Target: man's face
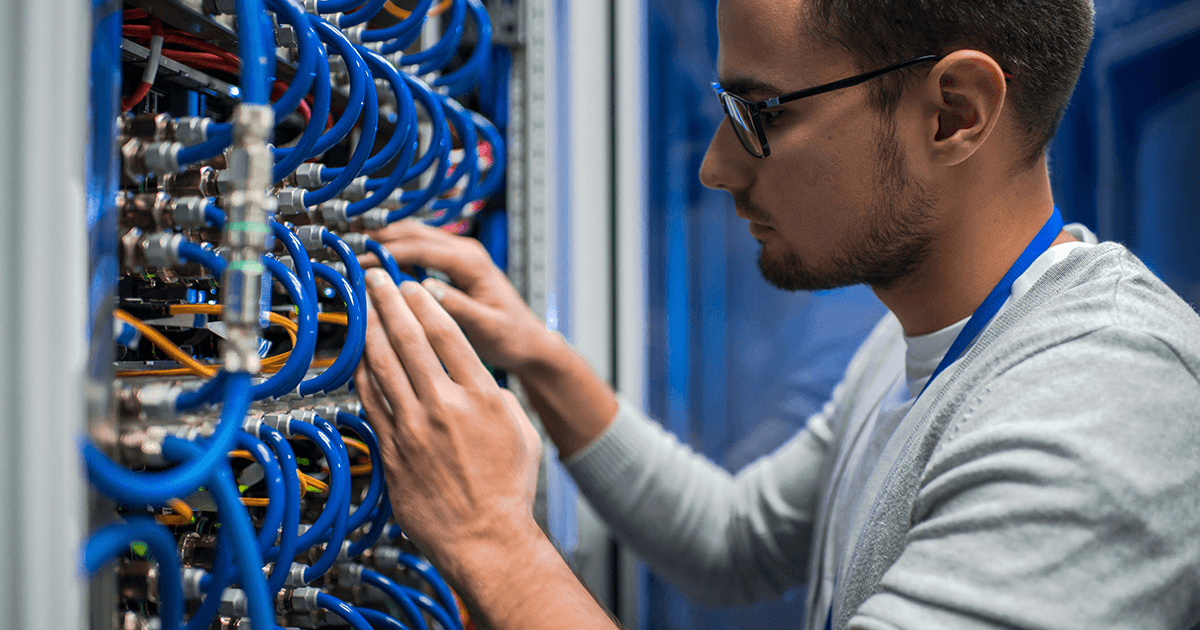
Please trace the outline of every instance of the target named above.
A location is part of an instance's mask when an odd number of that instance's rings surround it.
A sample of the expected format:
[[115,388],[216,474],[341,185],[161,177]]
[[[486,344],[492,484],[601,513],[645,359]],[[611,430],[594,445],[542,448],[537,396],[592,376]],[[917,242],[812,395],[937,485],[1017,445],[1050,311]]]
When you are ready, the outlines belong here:
[[[712,141],[700,173],[704,185],[727,190],[734,196],[738,216],[748,220],[750,233],[763,246],[758,264],[765,279],[784,290],[816,290],[863,283],[888,289],[922,263],[933,239],[931,212],[934,198],[908,171],[903,134],[869,102],[869,87],[860,86],[788,103],[761,114],[771,153],[764,160],[745,152],[727,120],[723,120]],[[815,46],[804,34],[801,2],[770,0],[722,0],[718,13],[720,42],[719,79],[728,91],[754,101],[848,77],[860,72],[846,52]]]

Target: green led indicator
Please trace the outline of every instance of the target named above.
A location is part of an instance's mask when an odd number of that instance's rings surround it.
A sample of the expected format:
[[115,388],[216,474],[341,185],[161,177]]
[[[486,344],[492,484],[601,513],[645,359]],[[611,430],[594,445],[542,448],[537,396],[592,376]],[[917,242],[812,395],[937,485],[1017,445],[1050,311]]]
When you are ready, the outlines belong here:
[[148,545],[144,542],[138,541],[134,541],[130,546],[133,551],[139,556],[145,556],[148,551]]
[[271,229],[266,225],[261,223],[245,222],[234,222],[226,224],[227,231],[246,232],[269,233]]
[[245,491],[248,487],[247,485],[239,485],[239,493],[244,493]]
[[299,464],[304,465],[309,465],[309,459],[307,458],[296,458],[296,460]]
[[229,264],[229,270],[239,271],[256,272],[261,273],[265,270],[265,266],[261,263],[256,261],[236,261]]

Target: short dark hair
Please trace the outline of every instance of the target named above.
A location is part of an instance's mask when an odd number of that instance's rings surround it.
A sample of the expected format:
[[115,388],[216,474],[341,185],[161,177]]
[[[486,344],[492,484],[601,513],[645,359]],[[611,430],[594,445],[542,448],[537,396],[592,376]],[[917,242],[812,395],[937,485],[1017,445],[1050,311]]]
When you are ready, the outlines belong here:
[[[945,54],[966,47],[991,55],[1015,79],[1009,84],[1008,103],[1029,138],[1022,164],[1029,167],[1041,156],[1060,123],[1082,69],[1093,34],[1094,7],[1091,0],[808,0],[807,27],[819,42],[839,46],[852,55],[863,71],[931,53]],[[894,114],[904,88],[917,75],[916,70],[884,76],[870,84],[875,105],[888,116]]]

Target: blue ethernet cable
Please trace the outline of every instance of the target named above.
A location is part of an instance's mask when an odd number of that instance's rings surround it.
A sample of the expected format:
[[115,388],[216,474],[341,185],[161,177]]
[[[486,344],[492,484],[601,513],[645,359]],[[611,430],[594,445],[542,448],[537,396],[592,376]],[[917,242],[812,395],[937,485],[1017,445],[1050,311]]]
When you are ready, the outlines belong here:
[[[273,628],[275,619],[273,599],[267,590],[266,580],[261,570],[263,563],[260,550],[249,515],[240,501],[240,495],[227,459],[222,459],[207,468],[205,483],[217,503],[223,531],[228,530],[228,538],[238,572],[240,584],[246,595],[251,623],[254,627]],[[211,449],[212,442],[206,447],[169,435],[163,442],[163,453],[166,458],[181,462],[190,463],[203,460],[207,454],[206,449]]]
[[298,315],[296,341],[283,367],[264,382],[255,385],[252,391],[253,400],[260,400],[271,397],[279,397],[294,390],[305,377],[317,344],[318,324],[315,309],[311,307],[307,293],[298,276],[272,256],[267,255],[262,259],[270,273],[285,287],[295,304]]
[[362,31],[361,41],[365,43],[394,40],[398,50],[406,49],[416,40],[427,17],[428,12],[434,0],[419,0],[409,16],[394,25],[382,28]]
[[380,447],[376,434],[362,418],[346,412],[339,411],[335,418],[337,426],[347,428],[354,432],[367,446],[372,467],[371,476],[367,492],[359,506],[349,517],[347,527],[354,531],[366,523],[372,511],[380,500],[385,482],[384,475],[384,466],[380,451]]
[[[326,55],[318,55],[315,71],[316,75],[313,100],[309,122],[301,134],[294,147],[273,149],[273,155],[276,161],[272,174],[274,182],[278,182],[294,171],[298,166],[315,153],[314,148],[325,132],[325,123],[329,115],[331,100],[331,87],[330,72]],[[306,24],[311,28],[311,22],[306,20]]]
[[466,0],[472,19],[476,23],[478,35],[476,45],[466,62],[457,69],[434,80],[433,85],[437,87],[446,87],[448,96],[459,96],[469,91],[478,81],[488,73],[492,52],[493,29],[488,13],[480,0]]
[[316,600],[317,605],[341,618],[354,630],[373,630],[371,626],[355,609],[345,602],[326,593],[322,592],[317,595]]
[[363,607],[355,607],[355,611],[361,615],[374,627],[381,630],[408,630],[410,629],[389,615],[375,610]]
[[391,504],[386,487],[385,487],[373,515],[368,531],[360,538],[352,543],[348,550],[348,557],[356,557],[374,545],[388,528],[387,522],[392,514]]
[[[355,47],[374,77],[385,80],[389,84],[397,103],[397,121],[404,125],[398,124],[384,146],[367,160],[360,171],[362,175],[372,174],[396,158],[409,138],[416,139],[416,128],[409,125],[410,117],[409,111],[414,107],[410,91],[397,70],[381,56],[362,46]],[[323,180],[332,180],[349,167],[323,168],[322,173]],[[397,164],[406,164],[402,157]]]
[[446,211],[441,216],[429,223],[438,226],[444,225],[458,218],[466,204],[472,197],[473,190],[479,179],[480,171],[478,160],[477,138],[474,124],[467,114],[466,110],[452,98],[442,97],[448,117],[451,121],[463,145],[463,159],[456,165],[452,176],[443,183],[443,191],[449,191],[466,174],[467,180],[460,195],[455,199],[440,200],[433,203],[432,209]]
[[221,594],[229,583],[235,571],[232,560],[228,558],[231,547],[228,541],[228,533],[219,530],[217,544],[213,562],[213,571],[203,578],[201,582],[203,600],[192,614],[184,627],[184,630],[208,630],[220,607]]
[[379,242],[373,239],[367,238],[365,241],[366,250],[377,258],[394,282],[398,285],[406,280],[415,281],[412,277],[400,270],[394,257],[388,249]]
[[242,373],[233,374],[222,371],[217,376],[223,374],[224,404],[216,429],[208,440],[201,456],[187,458],[186,462],[169,470],[158,472],[133,472],[114,463],[90,442],[84,442],[83,451],[89,479],[99,491],[119,502],[133,504],[165,505],[168,499],[189,495],[205,484],[211,470],[219,464],[228,465],[224,460],[234,442],[250,404],[250,375]]
[[349,461],[345,446],[339,433],[331,424],[319,416],[314,415],[312,424],[297,420],[290,421],[289,426],[292,433],[307,438],[317,444],[324,454],[330,468],[329,493],[325,507],[310,529],[300,536],[296,544],[300,550],[308,549],[328,534],[329,540],[327,547],[318,559],[304,571],[303,580],[307,583],[319,578],[336,562],[347,533],[347,521],[350,497],[350,482]]
[[391,223],[410,216],[440,193],[450,164],[450,154],[452,141],[447,122],[444,108],[438,98],[424,82],[406,75],[417,101],[421,103],[429,115],[434,130],[434,136],[440,140],[436,145],[431,139],[431,145],[409,172],[414,176],[424,171],[433,161],[437,160],[437,167],[428,185],[423,189],[403,192],[400,199],[405,205],[399,209],[389,212],[387,222]]
[[342,239],[332,232],[326,230],[321,233],[321,241],[327,248],[332,249],[346,268],[347,278],[356,296],[360,298],[359,307],[364,318],[366,314],[366,306],[365,302],[366,290],[362,268],[355,253]]
[[145,542],[158,564],[159,617],[163,630],[179,630],[184,610],[180,563],[177,554],[174,536],[163,526],[148,517],[130,517],[125,522],[108,525],[91,535],[85,544],[84,553],[84,567],[89,575],[94,574],[109,560],[129,552],[130,544],[136,541]]
[[407,596],[421,609],[432,616],[445,630],[452,630],[461,626],[456,626],[449,613],[443,609],[440,605],[421,592],[408,586],[396,584],[399,591]]
[[[379,106],[375,83],[367,64],[357,50],[341,32],[322,21],[323,26],[317,29],[328,36],[326,40],[335,48],[345,61],[350,80],[352,94],[356,85],[361,85],[363,93],[361,130],[355,147],[345,167],[330,181],[320,188],[304,193],[305,205],[314,206],[334,198],[359,175],[370,156],[378,129],[378,110]],[[346,120],[352,128],[357,119],[357,115],[353,120],[344,114],[334,127]]]
[[471,196],[472,201],[482,199],[496,193],[499,189],[505,178],[507,162],[506,148],[504,140],[498,129],[487,118],[476,112],[470,111],[470,116],[476,127],[487,143],[492,146],[493,163],[484,179],[476,185]]
[[428,561],[406,553],[399,553],[397,560],[399,564],[419,574],[433,589],[441,605],[454,622],[454,627],[445,630],[463,630],[463,625],[458,610],[457,603],[451,590],[434,567]]
[[318,0],[316,4],[318,14],[329,14],[346,12],[351,10],[361,4],[361,0]]
[[270,10],[280,16],[281,21],[291,25],[298,38],[299,57],[295,73],[286,91],[274,104],[275,119],[277,123],[296,109],[303,98],[311,89],[316,73],[317,59],[321,54],[320,43],[311,27],[303,10],[295,4],[287,0],[265,0]]
[[219,208],[215,205],[215,199],[210,198],[207,205],[205,206],[204,215],[206,222],[213,227],[222,228],[227,220],[226,214]]
[[264,560],[275,562],[268,580],[268,590],[273,593],[278,592],[285,585],[292,560],[296,554],[296,545],[300,520],[300,492],[297,463],[291,446],[281,433],[269,426],[259,423],[258,428],[259,436],[274,452],[283,474],[284,488],[284,514],[279,546],[266,549],[263,554]]
[[212,250],[185,239],[180,242],[178,249],[178,256],[181,262],[194,262],[202,265],[217,277],[223,275],[228,263]]
[[357,10],[351,13],[345,13],[339,16],[337,20],[337,27],[344,29],[364,23],[376,16],[383,7],[390,0],[368,0]]
[[[463,32],[463,27],[465,20],[465,0],[452,0],[453,4],[448,18],[445,23],[445,29],[438,41],[428,48],[413,54],[402,55],[397,66],[420,65],[413,74],[420,76],[441,69],[457,53]],[[386,55],[403,51],[400,39],[385,42],[380,48],[380,53]]]
[[320,374],[301,383],[297,391],[302,396],[308,396],[323,390],[328,392],[334,390],[348,382],[360,360],[365,346],[365,326],[364,307],[348,281],[341,275],[329,267],[320,263],[311,263],[315,274],[333,286],[346,305],[348,323],[345,342],[333,364]]
[[[402,590],[394,581],[370,569],[362,569],[361,578],[363,583],[374,587],[381,591],[397,604],[416,630],[429,630],[425,622],[420,610],[407,593]],[[446,625],[442,630],[450,630],[454,626]]]
[[263,517],[263,524],[256,537],[261,551],[273,546],[279,529],[283,522],[285,510],[285,487],[281,466],[274,453],[265,443],[249,433],[243,431],[238,434],[238,446],[250,452],[255,461],[262,467],[269,501]]

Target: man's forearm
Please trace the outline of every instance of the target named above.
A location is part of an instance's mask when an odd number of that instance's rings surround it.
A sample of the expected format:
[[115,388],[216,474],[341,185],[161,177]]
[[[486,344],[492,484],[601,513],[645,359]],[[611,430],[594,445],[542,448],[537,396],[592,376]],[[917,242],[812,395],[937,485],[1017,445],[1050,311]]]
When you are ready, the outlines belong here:
[[444,572],[467,603],[474,617],[490,630],[558,630],[562,628],[577,628],[583,630],[617,630],[618,626],[573,573],[553,546],[531,520],[529,526],[518,528],[510,538],[473,545],[470,549],[458,550]]
[[587,362],[559,337],[551,336],[532,362],[516,374],[547,431],[559,450],[560,457],[569,457],[589,444],[609,426],[618,409],[618,404],[613,390],[595,373]]

